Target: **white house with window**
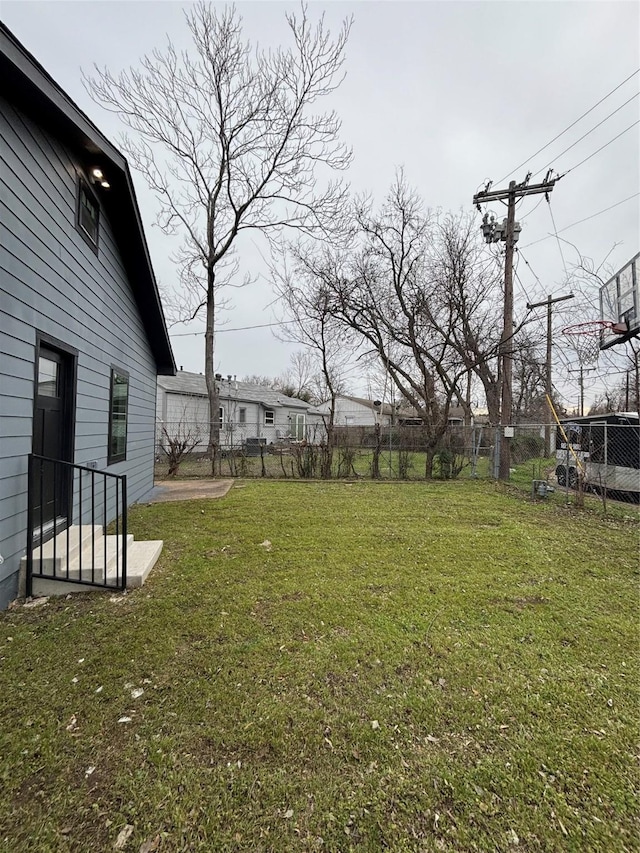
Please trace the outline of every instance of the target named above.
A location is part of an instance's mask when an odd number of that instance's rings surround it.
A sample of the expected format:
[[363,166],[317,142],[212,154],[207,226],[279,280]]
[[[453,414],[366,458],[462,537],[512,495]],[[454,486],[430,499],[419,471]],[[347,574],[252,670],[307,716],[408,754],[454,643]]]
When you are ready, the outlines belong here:
[[[387,403],[382,403],[378,406],[373,404],[377,401],[346,395],[337,395],[335,399],[335,405],[334,422],[336,427],[372,426],[378,423],[382,426],[387,426],[392,423],[395,412],[391,405]],[[329,402],[322,404],[319,408],[328,416],[330,408]]]
[[[222,447],[278,444],[283,442],[298,441],[319,442],[324,434],[322,415],[312,405],[296,398],[291,398],[271,388],[240,382],[230,376],[218,378],[220,397],[220,443]],[[159,446],[165,439],[181,436],[197,439],[195,451],[205,451],[208,439],[209,405],[204,375],[180,370],[176,376],[163,376],[158,378],[156,439]]]

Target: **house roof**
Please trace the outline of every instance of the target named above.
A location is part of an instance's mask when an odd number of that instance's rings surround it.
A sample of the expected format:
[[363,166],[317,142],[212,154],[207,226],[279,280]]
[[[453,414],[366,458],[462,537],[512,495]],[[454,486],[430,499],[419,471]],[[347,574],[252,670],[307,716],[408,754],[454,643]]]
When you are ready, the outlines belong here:
[[380,412],[383,414],[390,415],[395,412],[394,407],[387,403],[384,403],[380,406],[374,406],[374,401],[367,399],[349,395],[338,395],[339,398],[345,400],[358,404],[375,412]]
[[108,179],[111,188],[101,194],[101,200],[110,221],[146,331],[159,374],[173,375],[176,368],[157,285],[153,271],[131,176],[126,159],[105,137],[4,24],[0,21],[0,94],[70,148],[88,172],[94,168],[100,168]]
[[[415,419],[420,416],[413,407],[399,406],[394,407],[390,404],[384,402],[381,407],[374,406],[374,401],[367,399],[349,395],[337,395],[337,398],[355,403],[376,412],[380,411],[383,415],[392,415],[397,416],[400,420],[405,419]],[[465,414],[464,409],[460,406],[451,406],[449,410],[449,420],[464,420]],[[328,405],[328,401],[322,405]]]
[[[289,397],[274,389],[264,386],[223,379],[219,384],[221,399],[240,402],[257,403],[269,408],[294,408],[306,412],[315,412],[314,406],[297,398]],[[163,376],[158,378],[158,386],[166,392],[184,394],[190,396],[208,396],[204,374],[180,371],[174,376]]]

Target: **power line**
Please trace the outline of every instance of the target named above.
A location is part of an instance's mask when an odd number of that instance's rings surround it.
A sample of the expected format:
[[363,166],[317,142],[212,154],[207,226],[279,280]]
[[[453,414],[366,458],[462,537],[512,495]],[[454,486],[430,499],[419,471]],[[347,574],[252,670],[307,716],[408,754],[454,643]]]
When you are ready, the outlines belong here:
[[523,254],[521,249],[518,249],[518,255],[523,259],[525,263],[529,268],[535,279],[538,284],[542,287],[541,281],[529,262]]
[[569,276],[564,255],[558,234],[557,228],[553,214],[551,204],[549,199],[548,206],[554,231],[554,232],[562,261],[566,279],[568,280]]
[[591,154],[559,176],[557,180],[565,176],[579,167],[606,148],[634,127],[640,123],[640,119],[638,119],[628,127]]
[[523,291],[528,303],[530,302],[529,294],[528,294],[527,290],[519,276],[517,270],[518,269],[514,267],[514,273],[515,277]]
[[640,69],[637,69],[612,90],[589,109],[546,144],[523,162],[513,169],[508,172],[504,177],[500,179],[497,183],[501,183],[511,174],[517,171],[527,164],[539,154],[546,149],[591,112],[613,94],[633,77],[639,73]]
[[[224,332],[234,332],[258,329],[284,325],[296,322],[294,319],[289,321],[281,321],[270,323],[260,324],[249,326],[233,328],[221,328],[216,330],[216,334]],[[170,337],[199,336],[205,333],[204,331],[198,331],[198,332],[170,333]]]
[[[548,234],[530,243],[526,244],[523,248],[528,248],[548,239],[574,227],[605,213],[626,202],[635,198],[640,195],[640,192],[636,192],[630,196],[615,203],[604,209],[562,228],[554,234]],[[521,248],[518,250],[521,252]]]
[[[633,100],[638,97],[639,92],[635,94],[589,130],[554,158],[556,161],[570,150],[577,145],[605,122],[613,116]],[[550,168],[551,164],[550,162],[549,164],[536,172],[533,177]]]
[[521,216],[520,220],[521,223],[525,221],[540,205],[544,200],[543,196],[538,202],[532,209],[532,210],[527,213],[522,217]]

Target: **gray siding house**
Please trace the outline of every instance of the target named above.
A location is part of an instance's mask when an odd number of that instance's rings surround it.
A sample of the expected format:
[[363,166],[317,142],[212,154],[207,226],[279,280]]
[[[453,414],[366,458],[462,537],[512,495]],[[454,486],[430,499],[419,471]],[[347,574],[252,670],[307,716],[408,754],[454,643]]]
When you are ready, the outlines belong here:
[[[220,443],[221,447],[242,446],[248,441],[260,439],[267,445],[289,439],[297,441],[320,442],[325,433],[321,414],[310,404],[299,399],[289,397],[271,388],[237,381],[231,377],[220,377],[218,383],[220,398]],[[204,375],[180,370],[175,376],[159,376],[158,381],[157,418],[157,441],[160,446],[169,438],[188,433],[199,439],[194,451],[201,452],[206,451],[208,440],[209,406]]]
[[[175,373],[174,361],[127,162],[15,38],[0,23],[0,558],[0,609],[16,596],[20,561],[27,546],[28,456],[32,453],[127,476],[127,504],[142,499],[152,489],[157,375]],[[46,482],[42,487],[40,519],[45,516]],[[53,528],[58,521],[54,503]]]

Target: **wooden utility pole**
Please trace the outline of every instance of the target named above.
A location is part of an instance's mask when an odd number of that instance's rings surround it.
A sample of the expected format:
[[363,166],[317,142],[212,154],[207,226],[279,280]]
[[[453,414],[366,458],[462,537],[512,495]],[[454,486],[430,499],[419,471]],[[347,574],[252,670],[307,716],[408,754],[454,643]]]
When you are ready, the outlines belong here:
[[[529,310],[546,305],[547,309],[547,326],[546,349],[546,378],[545,387],[547,399],[551,401],[552,395],[552,304],[574,298],[574,294],[568,294],[563,296],[554,298],[549,294],[546,301],[534,303],[526,303]],[[553,418],[553,414],[550,410],[545,427],[545,457],[551,456],[551,422]]]
[[[503,330],[500,348],[503,366],[501,394],[501,417],[503,426],[510,425],[513,407],[513,393],[512,389],[513,375],[513,265],[515,212],[516,196],[515,192],[516,182],[512,180],[509,185],[505,251],[504,296]],[[506,435],[503,428],[503,435],[500,447],[500,462],[499,475],[501,480],[508,480],[510,476],[510,436]]]
[[517,200],[526,196],[542,193],[548,194],[553,188],[557,179],[549,180],[551,172],[548,172],[544,182],[540,184],[528,185],[530,173],[521,185],[511,180],[508,189],[490,191],[490,183],[484,191],[473,196],[473,203],[481,212],[481,205],[494,201],[507,201],[507,217],[502,229],[485,216],[482,228],[485,239],[488,243],[505,240],[504,302],[503,329],[500,346],[501,384],[501,425],[503,433],[500,448],[499,479],[508,481],[510,474],[510,437],[505,434],[505,427],[510,427],[512,414],[513,317],[513,259],[515,244],[520,232],[520,226],[516,228],[515,215],[515,207]]
[[582,417],[584,416],[584,373],[586,369],[587,373],[595,368],[585,368],[583,364],[580,364],[578,369],[571,369],[567,372],[572,373],[579,373],[579,389],[580,393],[579,402],[579,416]]

